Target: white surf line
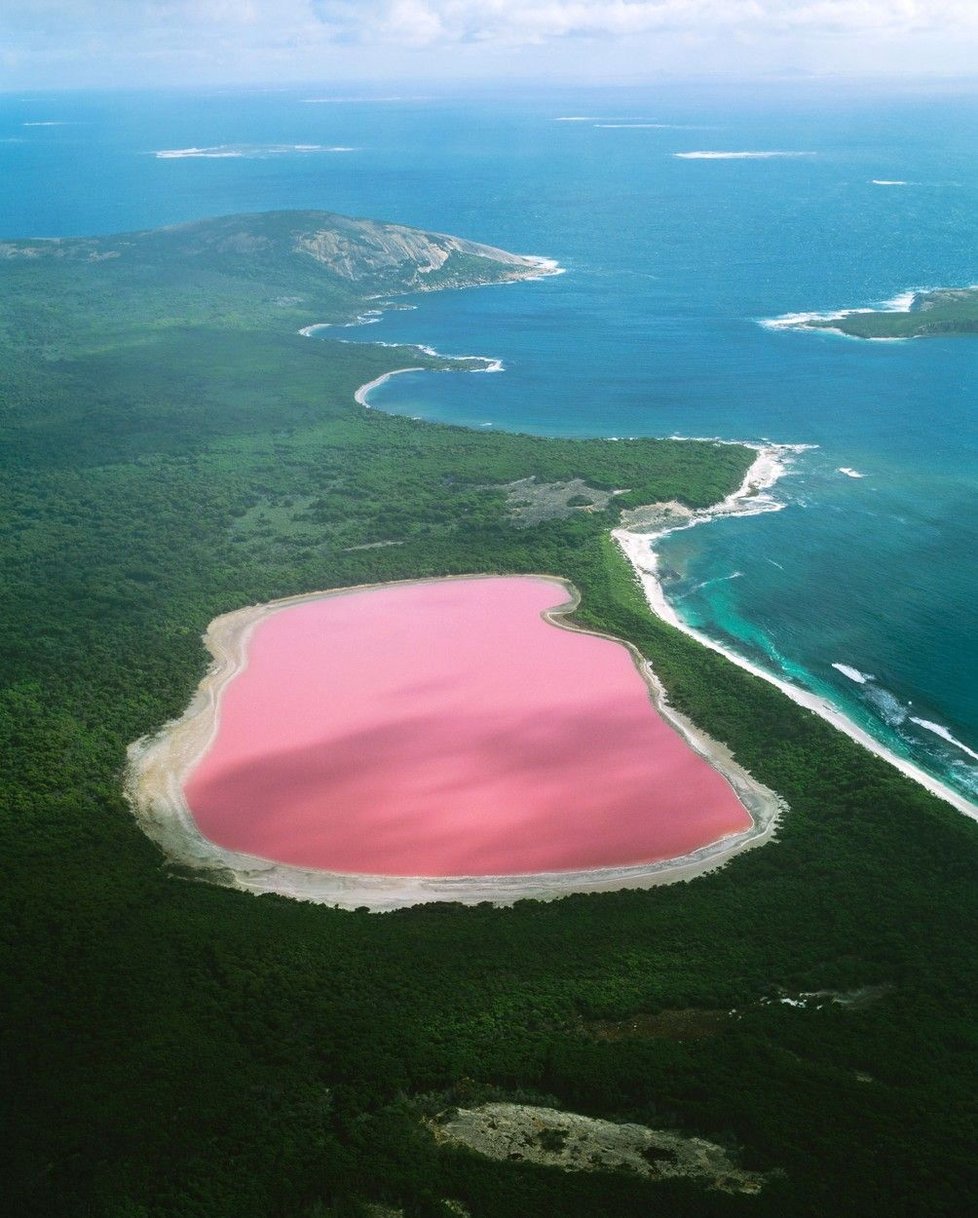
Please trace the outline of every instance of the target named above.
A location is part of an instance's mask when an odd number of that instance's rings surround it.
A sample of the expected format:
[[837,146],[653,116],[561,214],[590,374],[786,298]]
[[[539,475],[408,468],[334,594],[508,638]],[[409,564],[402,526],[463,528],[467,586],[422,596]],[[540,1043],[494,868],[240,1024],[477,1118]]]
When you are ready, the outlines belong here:
[[689,160],[764,160],[780,158],[793,158],[814,157],[817,153],[810,151],[793,151],[779,150],[757,151],[728,151],[696,150],[698,151],[676,152],[672,154],[675,158]]
[[[354,394],[354,399],[358,405],[370,409],[369,394],[392,377],[405,373],[422,371],[441,372],[496,373],[506,371],[502,360],[496,357],[477,355],[447,355],[429,346],[418,344],[363,340],[362,345],[413,350],[437,359],[451,361],[455,364],[474,363],[481,366],[471,367],[428,368],[423,366],[408,366],[392,370],[358,387]],[[319,331],[336,328],[349,328],[379,321],[385,310],[371,310],[351,322],[314,323],[297,330],[298,335],[307,338],[314,338]],[[335,341],[346,342],[351,340],[339,339]]]
[[[636,573],[650,608],[656,616],[745,670],[773,685],[797,704],[815,713],[875,755],[887,761],[902,773],[967,816],[978,821],[978,806],[930,775],[920,767],[889,749],[851,720],[825,698],[789,683],[688,625],[682,620],[666,597],[658,573],[658,557],[651,544],[670,532],[708,522],[725,515],[745,514],[745,505],[762,490],[770,488],[785,471],[785,458],[796,446],[752,446],[759,453],[739,489],[711,511],[691,513],[684,519],[645,533],[635,532],[624,526],[613,531],[612,535]],[[775,506],[759,510],[778,510]]]
[[314,323],[301,328],[297,333],[303,337],[314,337],[320,330],[356,328],[379,323],[383,318],[385,310],[375,309],[359,314],[352,320]]
[[436,358],[460,362],[477,362],[484,365],[476,368],[453,367],[442,369],[411,366],[394,369],[360,386],[354,393],[354,399],[359,405],[369,409],[371,404],[368,399],[371,392],[394,376],[411,372],[441,372],[495,373],[504,371],[504,366],[501,360],[493,357],[470,355],[452,356],[441,353],[432,348],[420,345],[385,343],[381,342],[373,345],[390,347],[413,346],[413,349]]
[[886,312],[908,313],[916,296],[942,290],[934,287],[918,287],[905,290],[897,295],[881,302],[874,307],[864,306],[834,310],[787,313],[770,318],[757,319],[762,328],[773,330],[807,330],[816,329],[821,332],[834,334],[857,341],[888,342],[908,342],[913,336],[880,337],[864,339],[856,335],[851,335],[836,327],[824,326],[813,327],[809,324],[814,321],[825,322],[838,321],[853,315]]
[[555,277],[567,273],[567,268],[561,265],[557,259],[544,256],[532,255],[520,255],[528,260],[535,268],[538,273],[510,280],[500,280],[493,283],[473,286],[499,286],[514,283],[523,283],[536,282],[544,278]]
[[854,314],[868,314],[886,311],[905,311],[886,308],[885,302],[877,308],[861,307],[831,311],[814,311],[790,313],[758,320],[758,324],[763,328],[771,330],[816,330],[821,333],[832,334],[857,341],[874,341],[897,342],[908,341],[903,337],[863,339],[856,335],[850,335],[838,327],[825,325],[811,326],[811,322],[828,322],[839,321]]
[[976,761],[978,761],[978,753],[953,736],[948,729],[942,725],[911,715],[909,721],[941,738]]

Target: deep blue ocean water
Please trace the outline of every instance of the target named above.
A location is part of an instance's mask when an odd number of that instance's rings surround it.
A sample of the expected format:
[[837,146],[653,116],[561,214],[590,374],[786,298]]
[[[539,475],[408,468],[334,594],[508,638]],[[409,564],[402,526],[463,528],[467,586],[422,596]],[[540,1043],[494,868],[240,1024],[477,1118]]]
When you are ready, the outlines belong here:
[[[661,546],[670,597],[686,620],[780,675],[829,697],[883,742],[978,799],[978,691],[975,635],[978,571],[978,338],[870,344],[826,334],[766,330],[758,321],[784,313],[872,305],[915,287],[978,283],[978,94],[828,90],[800,83],[759,87],[671,85],[660,89],[451,95],[410,88],[395,100],[365,100],[347,87],[200,93],[9,95],[0,99],[0,237],[78,235],[137,229],[225,213],[280,208],[318,208],[408,223],[558,259],[568,273],[539,282],[417,297],[415,310],[388,313],[376,326],[334,332],[349,339],[422,342],[445,352],[499,356],[507,369],[499,376],[412,374],[393,379],[372,396],[373,405],[432,419],[564,435],[687,435],[811,444],[773,492],[785,510],[717,522],[671,536]],[[673,154],[696,150],[783,151],[809,155],[760,159],[684,159]],[[872,677],[862,685],[832,667],[835,662]],[[209,154],[156,157],[157,150],[194,150]]]

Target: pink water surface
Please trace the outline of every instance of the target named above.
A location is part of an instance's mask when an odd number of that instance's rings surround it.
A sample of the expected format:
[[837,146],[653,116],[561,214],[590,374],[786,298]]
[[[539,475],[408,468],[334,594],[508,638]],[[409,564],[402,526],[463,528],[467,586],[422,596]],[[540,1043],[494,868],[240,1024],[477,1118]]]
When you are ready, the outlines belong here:
[[316,600],[276,611],[256,626],[245,667],[224,689],[216,738],[185,784],[186,799],[203,834],[224,847],[303,867],[392,876],[494,875],[618,866],[676,857],[750,826],[750,819],[726,782],[660,718],[627,649],[618,643],[561,629],[541,619],[541,612],[568,600],[558,582],[534,577],[507,577],[393,585]]

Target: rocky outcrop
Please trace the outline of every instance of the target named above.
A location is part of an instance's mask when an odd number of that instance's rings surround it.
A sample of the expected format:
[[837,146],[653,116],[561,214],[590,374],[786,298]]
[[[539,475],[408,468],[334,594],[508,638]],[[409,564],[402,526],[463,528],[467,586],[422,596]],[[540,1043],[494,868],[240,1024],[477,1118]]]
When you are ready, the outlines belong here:
[[0,259],[36,262],[125,260],[126,264],[171,267],[181,262],[213,272],[269,282],[319,274],[342,289],[368,290],[377,294],[427,290],[535,278],[560,270],[552,260],[517,254],[466,239],[373,220],[354,219],[327,212],[296,211],[222,217],[159,229],[103,238],[62,238],[0,242]]
[[572,1171],[628,1171],[652,1180],[681,1177],[700,1181],[711,1188],[733,1193],[758,1193],[765,1181],[764,1174],[738,1169],[725,1149],[706,1140],[634,1124],[621,1124],[548,1108],[504,1103],[489,1103],[475,1109],[454,1109],[427,1123],[438,1143],[463,1146],[494,1160],[525,1161]]
[[448,235],[432,233],[403,226],[329,216],[329,222],[296,234],[294,250],[312,258],[337,276],[359,282],[365,277],[395,278],[423,291],[435,273],[446,271],[453,258],[459,265],[460,277],[465,278],[462,263],[474,279],[483,274],[488,281],[535,277],[556,268],[542,259],[513,254],[497,248]]

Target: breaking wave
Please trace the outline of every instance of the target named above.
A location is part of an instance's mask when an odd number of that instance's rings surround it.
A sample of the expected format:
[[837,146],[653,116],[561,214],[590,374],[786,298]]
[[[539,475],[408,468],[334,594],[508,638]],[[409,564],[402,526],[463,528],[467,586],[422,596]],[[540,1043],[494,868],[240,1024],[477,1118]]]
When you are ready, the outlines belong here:
[[816,156],[814,152],[802,151],[769,150],[771,151],[699,151],[677,152],[672,155],[679,159],[731,160],[790,158],[798,158]]
[[978,762],[978,752],[973,750],[955,737],[943,726],[928,720],[910,716],[911,722],[944,740]]
[[194,158],[217,159],[246,158],[261,158],[294,154],[298,155],[347,153],[357,151],[356,148],[344,146],[329,146],[314,144],[272,144],[268,145],[225,145],[156,150],[153,154],[157,159],[177,159]]
[[851,680],[861,685],[865,685],[868,682],[874,680],[873,674],[864,673],[851,666],[840,663],[832,663],[832,667]]

